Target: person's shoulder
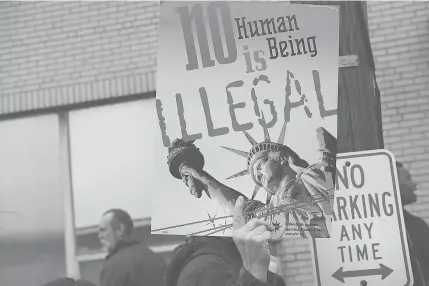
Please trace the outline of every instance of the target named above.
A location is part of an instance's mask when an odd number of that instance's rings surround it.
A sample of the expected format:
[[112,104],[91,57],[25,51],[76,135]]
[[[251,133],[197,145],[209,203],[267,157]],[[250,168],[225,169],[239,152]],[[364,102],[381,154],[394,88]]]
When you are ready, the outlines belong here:
[[181,270],[177,280],[177,286],[186,286],[205,285],[209,286],[218,285],[231,285],[230,282],[231,278],[237,278],[238,274],[230,263],[221,257],[214,254],[205,254],[200,254],[202,255],[192,256],[186,263]]
[[270,285],[281,286],[286,286],[285,281],[284,283],[284,278],[280,275],[277,274],[270,271],[268,271],[268,276],[267,278],[270,284]]
[[222,272],[226,269],[231,270],[230,263],[221,257],[217,255],[211,254],[202,254],[200,255],[194,255],[190,257],[182,270],[183,274],[192,275],[204,275],[208,272],[218,272],[218,271]]
[[135,257],[138,260],[145,264],[148,264],[145,262],[149,261],[155,267],[165,267],[165,262],[161,254],[156,252],[150,248],[150,247],[143,243],[140,243],[136,245],[131,249],[129,250],[133,253],[131,255]]
[[429,225],[423,218],[416,216],[414,216],[416,224],[418,224],[419,227],[429,230]]
[[427,222],[422,218],[404,211],[404,220],[407,231],[409,232],[411,236],[415,236],[424,237],[429,239],[429,226]]
[[404,210],[403,212],[404,216],[405,223],[409,223],[409,222],[421,225],[421,226],[424,225],[429,227],[427,222],[422,218],[413,214],[409,213],[409,212]]
[[113,255],[109,256],[106,260],[103,261],[102,270],[100,276],[100,285],[114,285],[120,279],[129,273],[132,266],[132,259],[127,253],[127,252],[122,249]]
[[144,243],[141,242],[135,245],[134,244],[132,251],[136,252],[134,253],[144,254],[150,256],[158,256],[160,255],[153,250],[147,245]]
[[140,254],[141,253],[137,250],[140,248],[140,243],[138,242],[133,243],[120,248],[120,249],[113,254],[112,254],[105,260],[105,264],[106,266],[110,266],[114,265],[116,267],[117,264],[120,268],[120,266],[127,267],[126,264],[132,261],[134,256],[139,256]]

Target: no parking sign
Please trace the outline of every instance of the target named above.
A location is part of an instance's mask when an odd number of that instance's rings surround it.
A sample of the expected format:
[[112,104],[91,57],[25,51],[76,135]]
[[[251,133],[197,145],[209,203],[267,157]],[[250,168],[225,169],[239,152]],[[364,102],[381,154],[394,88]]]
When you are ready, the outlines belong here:
[[394,156],[387,150],[370,151],[338,154],[337,159],[336,189],[334,203],[334,218],[332,223],[331,238],[327,239],[313,239],[312,244],[312,249],[316,286],[332,286],[347,285],[364,286],[413,285],[413,280],[399,189]]

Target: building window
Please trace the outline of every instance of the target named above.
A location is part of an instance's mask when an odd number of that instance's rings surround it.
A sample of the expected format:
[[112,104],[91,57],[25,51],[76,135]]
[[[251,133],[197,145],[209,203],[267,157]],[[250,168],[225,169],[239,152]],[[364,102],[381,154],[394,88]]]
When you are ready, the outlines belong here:
[[59,127],[57,115],[48,115],[0,122],[0,250],[0,269],[1,285],[16,286],[38,286],[43,284],[54,277],[65,276],[64,219],[64,209],[63,198],[59,184]]

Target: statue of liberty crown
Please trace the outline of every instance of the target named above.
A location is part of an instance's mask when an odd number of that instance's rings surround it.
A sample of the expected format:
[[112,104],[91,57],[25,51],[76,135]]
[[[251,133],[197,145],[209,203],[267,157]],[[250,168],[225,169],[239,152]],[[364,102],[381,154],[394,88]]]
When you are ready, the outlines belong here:
[[[227,178],[230,179],[246,175],[250,175],[257,186],[261,186],[261,183],[257,179],[255,175],[253,170],[253,166],[260,158],[268,156],[268,153],[273,151],[282,153],[280,155],[286,159],[290,163],[303,167],[307,167],[308,163],[304,160],[300,158],[298,154],[294,152],[291,148],[283,144],[284,142],[286,127],[286,122],[284,122],[282,129],[277,142],[272,142],[267,128],[263,125],[264,137],[264,141],[259,143],[255,140],[245,131],[243,131],[244,135],[252,146],[249,152],[246,152],[227,147],[221,146],[225,149],[243,157],[247,158],[247,168],[244,170]],[[262,116],[262,120],[265,122],[263,115]]]

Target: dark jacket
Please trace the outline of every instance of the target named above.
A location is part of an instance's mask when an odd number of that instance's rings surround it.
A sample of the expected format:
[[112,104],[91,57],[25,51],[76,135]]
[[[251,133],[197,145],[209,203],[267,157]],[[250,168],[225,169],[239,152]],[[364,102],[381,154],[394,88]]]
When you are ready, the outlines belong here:
[[285,286],[283,278],[269,271],[266,284],[254,277],[242,267],[242,259],[235,244],[231,238],[197,237],[192,237],[186,244],[181,246],[172,257],[172,261],[167,269],[165,276],[165,285],[168,286]]
[[165,269],[165,263],[160,256],[138,241],[128,239],[119,242],[117,245],[106,258],[103,267],[100,278],[100,286],[162,286],[162,281],[163,273]]
[[414,278],[414,286],[429,286],[429,227],[427,223],[422,219],[418,217],[412,215],[405,210],[403,212],[404,216],[404,220],[407,232],[410,256],[412,267],[413,274]]

